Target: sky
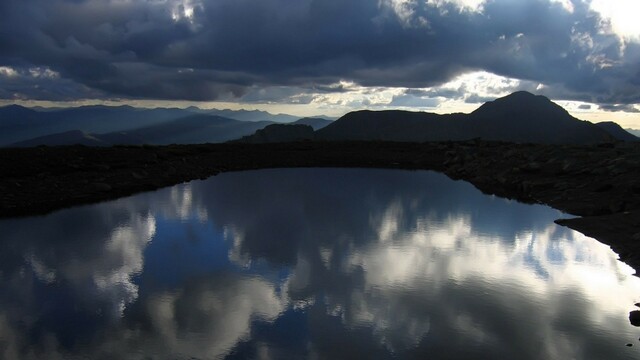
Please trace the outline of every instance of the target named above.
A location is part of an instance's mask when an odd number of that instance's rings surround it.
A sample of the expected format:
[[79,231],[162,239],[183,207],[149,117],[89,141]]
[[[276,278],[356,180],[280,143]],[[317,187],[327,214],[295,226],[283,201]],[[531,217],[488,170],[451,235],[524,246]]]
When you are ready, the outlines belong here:
[[304,116],[320,114],[338,116],[356,109],[403,109],[438,112],[470,112],[485,102],[521,89],[547,96],[579,118],[592,121],[613,120],[628,128],[640,128],[640,6],[640,0],[0,0],[0,104],[71,106],[90,104],[178,107],[194,105],[204,108],[258,109]]

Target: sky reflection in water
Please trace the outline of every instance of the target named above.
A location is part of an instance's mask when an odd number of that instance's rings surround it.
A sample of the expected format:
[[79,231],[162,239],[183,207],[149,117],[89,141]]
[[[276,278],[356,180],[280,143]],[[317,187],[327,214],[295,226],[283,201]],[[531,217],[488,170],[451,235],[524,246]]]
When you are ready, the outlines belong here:
[[278,169],[226,174],[120,200],[61,211],[48,216],[0,221],[0,359],[75,358],[85,356],[96,359],[279,358],[413,358],[626,359],[640,357],[640,330],[629,325],[627,315],[640,296],[640,283],[606,246],[553,223],[562,214],[547,207],[525,205],[481,194],[470,185],[430,172],[348,169]]

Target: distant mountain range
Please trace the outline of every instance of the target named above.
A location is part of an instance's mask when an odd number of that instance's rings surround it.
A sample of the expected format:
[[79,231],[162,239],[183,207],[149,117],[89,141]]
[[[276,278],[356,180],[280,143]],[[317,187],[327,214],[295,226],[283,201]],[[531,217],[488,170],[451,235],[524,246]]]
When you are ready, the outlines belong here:
[[606,126],[601,127],[589,122],[576,119],[564,109],[543,96],[538,96],[525,92],[517,92],[505,97],[486,103],[470,114],[457,113],[444,115],[420,112],[390,111],[361,111],[349,113],[316,133],[316,138],[323,140],[371,140],[424,142],[425,141],[466,140],[476,138],[490,140],[526,143],[584,144],[618,140],[617,134],[610,134]]
[[204,110],[193,107],[185,109],[171,108],[144,109],[125,106],[116,107],[102,106],[88,106],[64,109],[48,109],[40,108],[32,109],[16,105],[0,107],[0,146],[13,146],[22,147],[42,145],[60,145],[81,144],[91,146],[107,146],[115,144],[159,144],[182,143],[187,144],[207,142],[222,142],[248,135],[270,124],[281,122],[298,123],[308,123],[317,129],[328,124],[330,120],[319,118],[303,118],[282,114],[274,115],[264,111],[230,110]]
[[[564,109],[547,98],[526,92],[518,92],[486,103],[470,114],[458,113],[442,115],[433,113],[400,111],[357,111],[349,113],[334,121],[322,118],[307,118],[299,119],[289,115],[274,115],[260,111],[203,110],[198,108],[178,109],[138,109],[130,107],[113,107],[97,106],[60,110],[38,111],[14,105],[0,108],[0,146],[20,146],[80,144],[98,146],[118,144],[155,144],[221,142],[237,139],[250,143],[307,140],[333,141],[340,140],[425,142],[430,141],[454,141],[478,139],[524,143],[585,144],[618,141],[640,141],[639,138],[612,122],[595,124],[575,118]],[[285,121],[295,126],[282,125],[276,120]]]

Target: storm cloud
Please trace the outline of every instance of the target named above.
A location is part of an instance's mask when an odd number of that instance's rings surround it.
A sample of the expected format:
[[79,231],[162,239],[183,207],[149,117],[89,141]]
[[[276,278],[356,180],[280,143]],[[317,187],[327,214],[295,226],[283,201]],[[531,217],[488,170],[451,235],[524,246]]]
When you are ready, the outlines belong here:
[[[341,92],[340,83],[346,81],[365,88],[386,87],[417,89],[437,87],[465,73],[481,71],[519,80],[513,90],[540,84],[545,86],[540,93],[560,99],[585,101],[624,110],[624,105],[640,103],[640,47],[637,41],[615,32],[614,24],[591,6],[592,1],[562,0],[485,1],[445,0],[432,1],[416,0],[138,0],[6,0],[0,3],[0,70],[0,98],[66,100],[115,97],[135,99],[261,101],[260,90],[281,89],[278,93],[265,95],[265,101],[313,101],[305,93]],[[55,75],[55,79],[27,76],[32,69]],[[469,103],[483,97],[466,89]],[[411,98],[396,96],[396,102],[414,104]]]

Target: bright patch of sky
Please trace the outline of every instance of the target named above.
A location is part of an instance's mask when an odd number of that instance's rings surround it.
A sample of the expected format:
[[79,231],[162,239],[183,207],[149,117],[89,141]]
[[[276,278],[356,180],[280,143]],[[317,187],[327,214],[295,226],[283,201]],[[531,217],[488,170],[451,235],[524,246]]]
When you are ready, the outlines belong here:
[[[364,87],[352,82],[343,81],[330,87],[335,89],[339,88],[341,92],[317,93],[300,96],[308,99],[309,105],[331,115],[339,115],[348,111],[366,108],[375,110],[392,109],[401,109],[417,111],[432,111],[443,113],[466,111],[472,111],[486,101],[507,95],[512,92],[524,88],[534,91],[539,87],[538,83],[500,76],[483,71],[478,71],[460,75],[452,80],[439,86],[424,88],[383,87]],[[291,98],[298,99],[296,95]]]
[[631,41],[640,42],[640,21],[637,20],[640,13],[640,1],[636,0],[593,0],[590,5],[591,9],[601,14],[604,19],[609,22],[612,30],[626,41]]

